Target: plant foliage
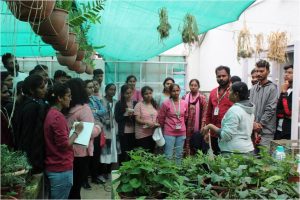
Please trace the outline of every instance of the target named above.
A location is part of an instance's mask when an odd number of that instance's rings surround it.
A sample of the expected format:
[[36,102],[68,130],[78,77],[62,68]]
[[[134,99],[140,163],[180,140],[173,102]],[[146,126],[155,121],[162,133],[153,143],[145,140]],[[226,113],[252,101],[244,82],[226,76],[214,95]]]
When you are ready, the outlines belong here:
[[158,27],[157,26],[157,31],[158,31],[160,35],[160,39],[162,40],[168,37],[169,35],[169,31],[171,28],[171,26],[168,21],[168,14],[166,8],[161,8],[159,11],[159,21],[160,23]]
[[182,33],[182,41],[187,44],[191,46],[192,44],[200,42],[199,41],[199,36],[198,38],[199,32],[199,31],[196,19],[193,15],[187,13],[184,19],[184,23]]

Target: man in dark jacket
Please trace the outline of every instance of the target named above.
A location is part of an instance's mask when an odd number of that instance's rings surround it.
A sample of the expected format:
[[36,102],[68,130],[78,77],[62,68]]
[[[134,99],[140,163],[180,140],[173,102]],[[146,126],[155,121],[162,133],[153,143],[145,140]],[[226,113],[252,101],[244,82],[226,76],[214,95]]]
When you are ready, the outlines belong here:
[[281,91],[279,99],[277,105],[277,114],[276,112],[277,119],[277,123],[276,128],[277,126],[276,133],[274,139],[291,139],[291,124],[292,104],[292,95],[293,75],[293,65],[289,65],[284,67],[285,72],[284,75],[284,82],[281,86]]
[[270,72],[270,66],[268,62],[264,60],[261,60],[256,63],[256,71],[257,75],[258,83],[251,88],[250,93],[250,101],[254,104],[256,108],[255,113],[255,119],[253,127],[253,131],[257,134],[261,134],[261,140],[260,145],[269,147],[271,141],[274,137],[274,135],[276,128],[276,118],[277,96],[277,86],[273,83],[267,79]]

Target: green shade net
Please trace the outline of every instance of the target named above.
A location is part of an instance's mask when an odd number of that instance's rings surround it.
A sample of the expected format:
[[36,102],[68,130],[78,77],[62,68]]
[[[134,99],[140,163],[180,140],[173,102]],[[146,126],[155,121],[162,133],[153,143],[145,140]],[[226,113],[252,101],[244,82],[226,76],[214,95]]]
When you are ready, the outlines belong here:
[[[182,42],[180,29],[183,25],[184,16],[188,13],[195,15],[201,34],[218,26],[237,20],[242,12],[256,0],[164,0],[107,0],[105,3],[105,9],[102,13],[101,24],[93,25],[88,34],[89,40],[93,46],[98,46],[105,45],[105,48],[97,50],[105,59],[134,61],[141,60],[146,60],[155,56],[181,43]],[[6,52],[14,52],[18,56],[51,56],[55,55],[53,49],[49,46],[44,44],[31,30],[29,24],[15,20],[2,0],[1,5],[1,53]],[[172,27],[169,37],[161,43],[156,27],[159,25],[159,17],[158,13],[159,9],[164,7],[167,9],[170,23]],[[77,4],[86,3],[89,1],[77,1]]]

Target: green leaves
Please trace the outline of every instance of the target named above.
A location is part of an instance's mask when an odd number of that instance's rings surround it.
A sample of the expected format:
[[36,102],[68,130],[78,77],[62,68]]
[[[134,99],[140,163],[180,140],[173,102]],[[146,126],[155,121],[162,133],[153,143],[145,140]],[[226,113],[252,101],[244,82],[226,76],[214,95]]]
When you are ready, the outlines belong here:
[[84,23],[87,22],[93,23],[94,24],[101,23],[100,18],[101,20],[101,16],[100,14],[103,9],[104,9],[102,0],[96,0],[90,3],[89,1],[87,4],[81,4],[81,7],[78,7],[76,12],[75,10],[73,17],[69,19],[69,23],[71,27],[80,26]]

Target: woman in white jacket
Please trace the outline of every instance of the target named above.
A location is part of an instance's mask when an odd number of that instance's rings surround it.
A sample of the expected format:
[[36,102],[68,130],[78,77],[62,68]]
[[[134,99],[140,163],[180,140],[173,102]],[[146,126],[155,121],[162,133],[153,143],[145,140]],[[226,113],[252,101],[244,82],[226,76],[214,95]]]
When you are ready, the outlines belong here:
[[229,96],[230,101],[234,102],[234,104],[226,113],[223,119],[221,124],[221,128],[216,127],[215,125],[211,124],[206,125],[203,130],[203,133],[205,136],[206,141],[208,137],[209,130],[211,130],[218,134],[218,141],[219,147],[222,153],[251,153],[254,149],[253,144],[251,139],[252,129],[253,131],[254,113],[255,107],[248,99],[248,89],[247,85],[243,82],[236,82],[232,84]]

